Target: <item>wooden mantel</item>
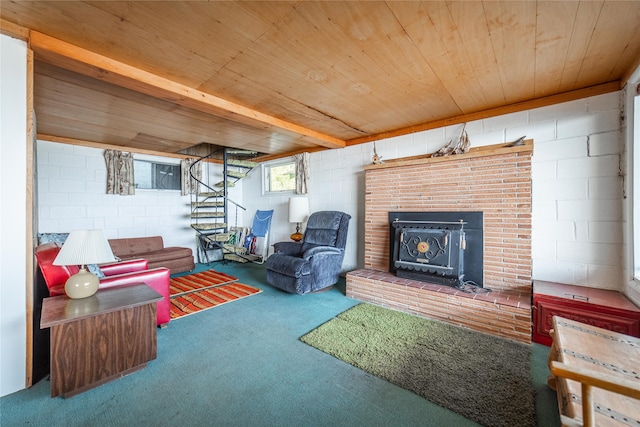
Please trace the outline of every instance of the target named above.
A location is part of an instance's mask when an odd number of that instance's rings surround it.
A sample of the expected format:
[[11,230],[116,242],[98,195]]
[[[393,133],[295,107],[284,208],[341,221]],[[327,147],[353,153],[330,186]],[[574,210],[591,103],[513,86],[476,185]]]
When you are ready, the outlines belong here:
[[400,158],[388,160],[380,164],[371,164],[364,167],[365,170],[369,170],[418,165],[428,163],[433,163],[453,161],[474,158],[522,152],[533,152],[533,139],[526,139],[522,145],[511,146],[512,143],[497,144],[486,146],[471,148],[467,153],[461,154],[435,157],[431,154],[422,155]]

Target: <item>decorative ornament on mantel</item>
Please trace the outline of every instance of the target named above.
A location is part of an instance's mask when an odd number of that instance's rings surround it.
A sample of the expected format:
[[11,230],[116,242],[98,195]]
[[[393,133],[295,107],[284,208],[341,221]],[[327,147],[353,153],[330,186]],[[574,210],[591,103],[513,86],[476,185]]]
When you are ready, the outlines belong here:
[[526,135],[525,135],[512,142],[507,144],[506,147],[515,147],[525,145],[524,140],[525,142]]
[[467,134],[466,129],[466,123],[464,123],[462,131],[460,137],[456,139],[452,139],[448,144],[432,154],[432,157],[438,157],[451,155],[455,154],[459,154],[468,153],[470,146],[470,141]]
[[373,153],[374,153],[372,157],[372,164],[383,164],[382,157],[383,156],[379,156],[377,152],[375,142],[373,144]]

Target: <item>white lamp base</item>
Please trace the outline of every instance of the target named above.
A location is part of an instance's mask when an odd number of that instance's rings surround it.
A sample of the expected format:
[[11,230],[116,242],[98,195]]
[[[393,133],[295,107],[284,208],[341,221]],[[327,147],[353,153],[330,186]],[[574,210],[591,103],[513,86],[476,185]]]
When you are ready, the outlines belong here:
[[65,292],[68,297],[73,299],[77,299],[89,297],[93,295],[97,292],[99,285],[99,278],[95,275],[86,270],[83,265],[80,271],[68,279],[65,284]]

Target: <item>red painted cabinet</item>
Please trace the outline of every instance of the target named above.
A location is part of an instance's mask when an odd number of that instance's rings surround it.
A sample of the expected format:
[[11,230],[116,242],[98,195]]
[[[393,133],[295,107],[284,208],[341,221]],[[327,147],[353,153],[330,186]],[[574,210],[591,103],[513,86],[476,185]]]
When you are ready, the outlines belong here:
[[549,332],[553,324],[552,319],[554,315],[628,335],[640,337],[640,308],[635,305],[620,292],[608,290],[598,289],[541,281],[534,281],[533,288],[533,342],[550,346],[552,342]]

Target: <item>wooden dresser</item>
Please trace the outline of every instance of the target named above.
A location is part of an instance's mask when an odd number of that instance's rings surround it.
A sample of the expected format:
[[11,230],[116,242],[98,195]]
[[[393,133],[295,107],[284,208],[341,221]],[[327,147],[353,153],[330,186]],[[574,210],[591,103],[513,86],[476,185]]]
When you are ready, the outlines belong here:
[[616,291],[599,289],[542,281],[533,281],[533,342],[550,346],[552,342],[549,332],[553,327],[553,316],[555,315],[608,330],[640,338],[640,308],[635,305],[621,293]]

